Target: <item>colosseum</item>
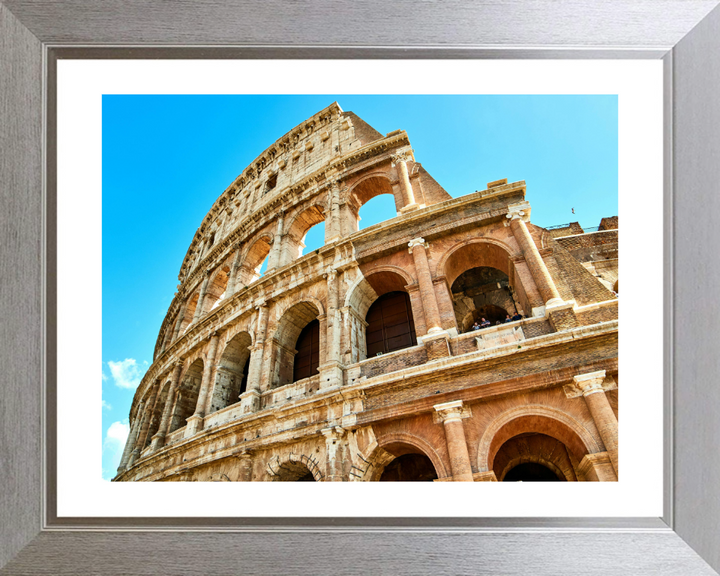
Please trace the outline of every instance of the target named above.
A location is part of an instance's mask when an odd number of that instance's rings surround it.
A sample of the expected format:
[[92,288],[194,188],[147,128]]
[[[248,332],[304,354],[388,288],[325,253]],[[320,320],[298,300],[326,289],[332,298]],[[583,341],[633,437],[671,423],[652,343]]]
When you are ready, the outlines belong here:
[[[220,195],[196,232],[179,271],[179,287],[160,329],[152,363],[136,391],[130,414],[130,431],[115,481],[612,481],[618,479],[618,217],[603,218],[597,231],[585,231],[576,223],[547,229],[531,224],[525,182],[492,181],[484,189],[453,199],[415,158],[407,133],[401,129],[383,135],[335,102],[275,141]],[[397,216],[359,231],[359,208],[381,193],[393,195]],[[325,221],[325,246],[302,256],[306,231]]]

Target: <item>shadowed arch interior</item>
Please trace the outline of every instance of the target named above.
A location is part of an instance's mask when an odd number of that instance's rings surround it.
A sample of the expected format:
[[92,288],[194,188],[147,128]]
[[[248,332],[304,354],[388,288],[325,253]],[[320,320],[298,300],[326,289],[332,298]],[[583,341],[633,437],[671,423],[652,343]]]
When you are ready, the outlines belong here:
[[228,263],[217,270],[208,283],[205,297],[203,305],[204,313],[208,313],[220,304],[220,301],[224,298],[229,278],[230,268]]
[[294,361],[297,351],[296,346],[301,333],[306,326],[317,319],[319,315],[319,311],[316,305],[311,302],[304,301],[294,305],[285,312],[279,322],[273,341],[274,346],[275,366],[272,380],[275,387],[294,382]]
[[379,478],[380,482],[389,481],[417,482],[428,481],[432,481],[438,478],[437,472],[430,458],[417,447],[406,443],[397,442],[383,446],[384,450],[396,458],[387,464],[386,464]]
[[194,414],[196,407],[203,374],[204,363],[202,359],[198,358],[190,367],[183,378],[178,390],[176,400],[169,432],[172,432],[186,425],[186,420]]
[[167,399],[168,393],[170,386],[170,381],[167,381],[161,388],[159,396],[156,401],[151,416],[148,431],[144,444],[141,448],[148,446],[151,442],[153,436],[158,432],[163,412]]
[[232,338],[225,348],[218,364],[209,414],[239,402],[239,396],[246,390],[250,354],[251,338],[247,332],[240,332]]
[[456,322],[459,330],[464,333],[469,330],[474,322],[484,318],[493,324],[505,321],[507,315],[512,316],[517,312],[517,308],[507,274],[495,268],[487,266],[469,268],[456,278],[451,287],[451,291]]
[[314,226],[324,221],[325,217],[324,212],[322,207],[314,205],[306,209],[296,216],[287,232],[285,240],[286,244],[286,252],[289,256],[283,261],[283,265],[288,264],[302,255],[302,250],[305,246],[304,241],[308,231]]
[[[561,441],[542,433],[524,433],[513,437],[503,443],[495,455],[492,468],[498,481],[544,481],[549,480],[576,481],[572,459],[566,447]],[[553,478],[548,477],[539,466],[550,472]]]
[[271,245],[269,236],[263,235],[252,244],[237,272],[235,287],[236,292],[240,289],[251,284],[260,278],[263,263],[270,253]]

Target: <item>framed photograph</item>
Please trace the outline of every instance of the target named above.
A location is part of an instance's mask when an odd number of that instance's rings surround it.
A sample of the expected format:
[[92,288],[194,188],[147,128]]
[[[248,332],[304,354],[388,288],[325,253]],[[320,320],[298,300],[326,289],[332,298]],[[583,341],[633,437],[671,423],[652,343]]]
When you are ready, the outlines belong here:
[[[527,574],[588,571],[643,574],[716,574],[720,504],[713,477],[718,474],[714,340],[712,186],[717,179],[720,70],[714,56],[720,24],[717,2],[668,3],[664,11],[631,3],[612,10],[576,5],[446,7],[347,7],[362,31],[339,16],[294,13],[294,6],[193,6],[193,23],[168,29],[166,6],[94,11],[79,4],[46,6],[18,1],[1,3],[3,149],[3,365],[7,366],[3,400],[2,573],[448,573]],[[543,34],[536,22],[573,22]]]

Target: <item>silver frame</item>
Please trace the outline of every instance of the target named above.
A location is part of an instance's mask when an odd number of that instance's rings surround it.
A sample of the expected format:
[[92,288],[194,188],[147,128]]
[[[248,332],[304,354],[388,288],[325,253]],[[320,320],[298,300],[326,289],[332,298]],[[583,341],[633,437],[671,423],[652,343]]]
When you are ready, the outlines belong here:
[[[263,3],[218,0],[199,3],[121,0],[57,2],[30,0],[0,0],[0,311],[0,364],[3,368],[0,403],[0,565],[2,574],[161,574],[236,573],[271,574],[419,574],[648,574],[709,575],[720,569],[720,459],[718,455],[720,387],[714,385],[718,316],[713,296],[720,283],[720,271],[711,266],[720,227],[713,226],[714,190],[720,180],[720,11],[717,0],[618,1],[613,3],[504,0],[440,5],[400,0],[394,3],[338,1],[324,14],[321,1],[299,8],[275,0]],[[665,69],[665,388],[666,412],[664,517],[657,519],[211,519],[65,519],[55,516],[54,476],[55,214],[54,70],[57,58],[138,58],[169,58],[663,58]],[[173,27],[174,11],[194,9],[194,18]]]

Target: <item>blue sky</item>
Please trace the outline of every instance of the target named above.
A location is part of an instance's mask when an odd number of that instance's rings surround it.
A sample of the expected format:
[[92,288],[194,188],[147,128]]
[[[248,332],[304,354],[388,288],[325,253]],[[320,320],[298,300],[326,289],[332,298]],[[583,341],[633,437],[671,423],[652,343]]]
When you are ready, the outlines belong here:
[[[454,198],[486,188],[486,183],[506,177],[509,182],[525,180],[534,223],[544,227],[577,221],[584,227],[596,227],[602,217],[618,215],[618,104],[616,96],[559,95],[555,96],[358,96],[336,95],[283,96],[123,96],[104,95],[103,100],[102,166],[103,234],[102,424],[103,478],[113,478],[127,431],[127,419],[135,389],[151,362],[158,331],[177,288],[180,265],[197,228],[217,197],[270,144],[307,118],[336,100],[345,111],[352,111],[383,134],[399,129],[407,130],[417,160]],[[395,215],[393,199],[383,194],[361,208],[361,229]],[[323,244],[323,224],[308,232],[306,253]]]

